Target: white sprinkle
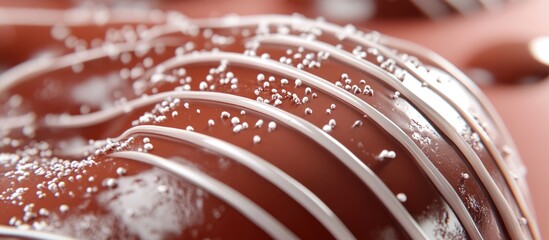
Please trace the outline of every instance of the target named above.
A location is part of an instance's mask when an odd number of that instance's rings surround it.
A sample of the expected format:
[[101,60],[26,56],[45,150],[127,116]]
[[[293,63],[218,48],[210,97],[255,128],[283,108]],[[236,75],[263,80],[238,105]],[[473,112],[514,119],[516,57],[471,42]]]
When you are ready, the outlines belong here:
[[265,79],[265,78],[264,74],[258,74],[257,76],[257,80],[260,81],[266,80]]
[[49,215],[49,211],[47,209],[43,208],[41,208],[40,210],[39,208],[38,214],[42,216],[47,216]]
[[221,118],[223,119],[227,119],[230,118],[230,113],[229,113],[225,111],[224,110],[221,114]]
[[394,159],[396,157],[396,153],[393,151],[386,150],[384,149],[376,158],[381,161],[385,159],[385,158],[389,158]]
[[92,176],[91,175],[88,179],[89,182],[93,182],[94,181],[94,177]]
[[328,123],[328,126],[329,124],[332,128],[336,126],[336,122],[335,119],[330,119]]
[[245,110],[241,110],[240,115],[245,115],[246,114]]
[[202,81],[201,81],[199,85],[199,89],[203,91],[207,89],[208,88],[208,84],[206,82]]
[[331,104],[330,107],[330,109],[335,110],[336,109],[336,105],[335,104]]
[[309,100],[309,98],[305,96],[305,97],[302,98],[302,102],[305,103],[307,103]]
[[257,135],[254,135],[253,139],[253,143],[256,144],[257,144],[261,141],[261,137]]
[[209,119],[208,122],[208,126],[211,127],[215,125],[215,123],[213,119]]
[[160,185],[157,187],[157,191],[161,193],[167,192],[168,190],[168,186],[164,185]]
[[302,85],[302,80],[298,79],[296,79],[295,82],[295,86],[298,87]]
[[398,193],[396,196],[398,200],[402,202],[406,202],[407,200],[407,196],[403,193]]
[[312,109],[310,108],[306,108],[304,112],[306,115],[309,115],[313,113]]
[[240,123],[240,119],[238,117],[234,117],[231,119],[231,123],[234,125],[239,124]]
[[527,219],[523,217],[519,218],[519,223],[522,225],[527,225],[528,223]]
[[276,106],[280,106],[278,105],[282,104],[282,101],[279,99],[277,99],[275,100],[273,105]]
[[285,78],[281,79],[281,85],[286,85],[290,82],[286,79]]
[[310,94],[312,91],[313,90],[309,87],[308,86],[305,90],[305,94]]
[[276,124],[275,122],[271,121],[270,123],[269,121],[268,128],[268,132],[271,132],[275,130],[277,125]]
[[150,139],[148,137],[144,137],[146,138],[143,138],[143,143],[150,143]]
[[[194,131],[194,128],[191,126],[187,126],[186,129],[186,131]],[[148,149],[144,148],[147,150],[150,150]]]
[[144,149],[148,151],[153,149],[153,145],[151,143],[147,143],[144,145]]
[[201,110],[200,109],[196,109],[197,114],[200,114],[201,112]]
[[261,119],[260,119],[255,123],[255,127],[257,128],[261,128],[263,124],[264,121]]
[[359,127],[363,125],[363,122],[361,120],[357,120],[357,122],[356,120],[352,126],[352,128],[354,128]]
[[396,99],[399,98],[400,94],[400,92],[399,91],[395,91],[395,92],[391,97],[392,99]]
[[174,117],[178,116],[178,112],[177,111],[173,111],[171,115],[172,115],[172,118],[176,118]]
[[329,125],[324,125],[322,129],[323,131],[327,132],[331,132],[332,131],[332,127]]
[[64,205],[60,205],[59,209],[61,213],[66,213],[69,209],[69,207],[67,205],[63,204]]
[[331,109],[326,109],[326,114],[331,114]]
[[233,131],[235,133],[237,133],[243,130],[243,128],[241,124],[237,124],[239,125],[234,126]]
[[123,176],[124,175],[128,172],[127,171],[126,169],[122,167],[118,167],[116,170],[116,172],[119,176]]
[[104,180],[102,184],[105,187],[110,188],[114,188],[118,186],[117,180],[113,178],[108,178]]
[[462,173],[461,175],[463,179],[469,179],[469,177],[470,177],[468,173]]

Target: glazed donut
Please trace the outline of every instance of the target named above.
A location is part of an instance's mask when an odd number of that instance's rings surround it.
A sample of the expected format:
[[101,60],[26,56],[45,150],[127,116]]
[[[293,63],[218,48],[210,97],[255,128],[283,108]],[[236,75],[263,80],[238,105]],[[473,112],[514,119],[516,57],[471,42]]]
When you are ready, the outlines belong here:
[[143,239],[217,238],[336,239],[464,239],[538,239],[539,234],[528,197],[523,166],[501,121],[483,95],[466,76],[439,56],[416,45],[372,31],[337,25],[296,15],[229,16],[215,19],[194,19],[172,12],[142,12],[131,15],[112,14],[108,12],[93,13],[79,22],[48,15],[41,24],[24,23],[14,28],[16,33],[34,32],[26,40],[42,39],[43,45],[29,45],[26,57],[47,50],[54,54],[29,60],[0,74],[1,175],[0,188],[0,235],[7,237],[101,239],[120,238]]

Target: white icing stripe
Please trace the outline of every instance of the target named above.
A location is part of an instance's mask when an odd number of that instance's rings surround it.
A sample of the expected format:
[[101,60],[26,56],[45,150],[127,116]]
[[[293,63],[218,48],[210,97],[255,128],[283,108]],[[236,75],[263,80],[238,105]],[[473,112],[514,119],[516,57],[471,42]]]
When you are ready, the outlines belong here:
[[160,168],[176,175],[204,189],[212,194],[228,203],[253,222],[270,236],[276,239],[298,239],[296,235],[279,222],[271,215],[253,202],[235,190],[211,177],[199,171],[161,157],[146,153],[127,151],[113,153],[108,155],[109,157],[122,158],[132,160],[149,164]]
[[35,230],[22,229],[18,229],[18,228],[1,225],[0,226],[0,236],[3,237],[9,237],[29,239],[44,240],[72,240],[73,238],[63,236],[51,233],[34,231]]
[[[415,160],[430,179],[443,196],[459,218],[470,237],[474,239],[483,239],[475,223],[461,199],[451,185],[417,145],[412,141],[408,135],[399,128],[396,124],[362,100],[357,100],[361,102],[361,106],[354,106],[370,117],[377,123],[395,139],[405,146],[408,151],[413,155]],[[261,37],[255,38],[260,41],[267,42],[272,42],[278,44],[290,44],[296,46],[309,47],[304,42],[296,43],[292,41],[302,41],[297,38],[271,35],[265,38]],[[316,79],[306,83],[316,87],[316,82],[326,80]],[[292,76],[303,80],[308,79],[302,76]],[[357,97],[347,92],[345,92],[348,96]],[[332,57],[338,58],[337,54]],[[334,51],[327,51],[332,54]]]
[[[423,80],[431,90],[440,96],[454,108],[462,117],[472,129],[476,133],[479,135],[481,141],[495,161],[506,182],[511,190],[523,215],[528,219],[532,220],[532,217],[527,206],[524,196],[519,189],[517,183],[513,177],[508,165],[503,158],[502,152],[498,150],[496,145],[481,126],[474,120],[472,115],[470,114],[458,104],[451,99],[438,88],[425,79]],[[409,68],[407,68],[408,71],[414,73],[417,79],[422,79],[416,71]]]
[[71,26],[82,26],[95,25],[99,26],[105,24],[102,22],[107,22],[110,24],[133,23],[139,24],[144,23],[160,23],[165,20],[165,16],[153,11],[134,9],[123,9],[109,10],[104,8],[92,10],[85,8],[78,8],[63,10],[49,9],[6,7],[0,9],[0,26],[4,25],[15,26],[42,26],[49,27],[61,23]]
[[[454,78],[460,82],[472,95],[478,103],[478,104],[488,115],[492,122],[496,124],[496,130],[502,133],[505,142],[510,145],[513,149],[517,149],[516,146],[502,120],[496,112],[494,107],[478,87],[469,78],[450,63],[439,55],[421,46],[402,40],[396,39],[391,37],[383,36],[382,40],[389,46],[409,52],[418,57],[431,60],[433,65],[449,73]],[[507,165],[503,158],[495,158],[497,164],[504,176],[511,189],[524,216],[528,221],[529,229],[534,235],[534,239],[541,239],[541,234],[534,217],[532,213],[532,209],[527,206],[525,198],[515,181],[512,177]],[[491,142],[490,138],[486,134],[483,129],[477,126],[475,131],[481,135],[481,140]],[[501,156],[494,143],[489,149],[492,156]],[[522,165],[522,161],[518,160],[518,165]]]
[[[510,140],[508,132],[502,127],[503,125],[501,120],[490,105],[484,100],[485,98],[477,87],[473,85],[468,86],[468,78],[459,71],[445,60],[439,57],[438,58],[430,56],[426,57],[432,58],[435,64],[437,64],[454,76],[454,77],[462,82],[473,94],[481,102],[485,102],[486,104],[480,104],[491,116],[491,117],[498,126],[506,139],[507,139],[507,142],[512,143],[512,140]],[[533,233],[539,235],[539,230],[535,225],[536,223],[529,213],[523,210],[525,216],[529,221],[529,225]],[[275,16],[269,16],[263,17],[262,15],[261,19],[270,21],[273,19],[286,19],[279,22],[295,22],[296,18],[281,17]],[[425,55],[425,53],[420,52],[424,50],[418,51],[413,49],[409,49],[410,52],[414,52],[418,56]],[[524,201],[519,198],[519,206],[524,209],[529,209],[524,207]],[[259,17],[243,17],[243,19],[251,19],[258,22]],[[242,24],[241,18],[236,18],[238,24]],[[389,37],[389,44],[399,45],[394,43]],[[324,25],[324,23],[309,21],[311,20],[306,20],[317,24]],[[301,22],[305,22],[305,19],[298,19],[297,21]],[[520,193],[520,191],[512,189],[514,193]],[[219,26],[219,20],[213,20],[218,22],[215,23]],[[388,37],[383,37],[386,42]],[[224,22],[225,18],[221,18],[222,22]],[[395,46],[398,48],[404,48],[401,46]],[[234,26],[235,21],[231,22]],[[427,54],[432,54],[431,52],[427,52]],[[0,81],[0,84],[4,82],[6,81]],[[0,75],[1,79],[4,75]],[[511,181],[511,185],[515,182]]]
[[144,133],[160,135],[187,142],[218,153],[230,158],[247,167],[279,188],[311,213],[337,239],[356,239],[353,235],[329,207],[311,191],[296,180],[272,164],[246,150],[222,140],[202,134],[190,131],[167,127],[145,125],[133,127],[124,132],[118,139],[125,138],[132,134]]
[[124,52],[134,51],[138,45],[143,43],[152,44],[159,42],[167,46],[180,46],[183,41],[181,38],[173,37],[165,37],[152,40],[146,40],[130,43],[112,44],[109,49],[101,47],[79,52],[69,54],[55,58],[44,57],[46,58],[39,58],[22,63],[0,74],[0,94],[4,94],[7,90],[15,85],[30,79],[41,74],[72,66],[75,62],[82,63],[109,56],[108,51],[113,51],[112,55],[117,55]]
[[[272,106],[245,98],[231,95],[213,92],[164,92],[145,98],[129,101],[126,106],[115,107],[110,109],[85,115],[64,117],[48,124],[50,127],[63,128],[67,128],[85,126],[105,121],[125,112],[125,109],[139,107],[149,105],[163,100],[169,97],[190,100],[203,100],[222,103],[226,103],[264,113],[284,124],[300,132],[319,144],[335,156],[367,186],[373,191],[373,192],[388,209],[406,232],[414,239],[427,239],[426,235],[420,228],[408,211],[404,208],[402,204],[388,188],[383,181],[343,145],[323,131],[307,121]],[[193,54],[191,58],[178,57],[177,60],[198,61],[218,61],[221,59],[227,59],[235,62],[239,59],[244,60],[244,65],[249,61],[257,61],[261,59],[248,57],[237,54],[219,53],[213,54]],[[345,98],[345,94],[340,95]]]
[[[520,193],[517,185],[512,178],[510,172],[501,157],[495,146],[489,138],[472,118],[469,114],[468,114],[458,105],[437,89],[429,84],[429,87],[456,109],[464,118],[469,125],[478,133],[492,155],[496,160],[514,194],[516,195],[518,204],[522,211],[529,221],[535,224],[535,222],[527,210],[524,198]],[[296,22],[305,23],[318,27],[322,30],[335,34],[339,32],[345,32],[342,28],[336,25],[294,17],[293,18],[274,16],[270,16],[259,18],[252,16],[253,17],[231,18],[227,18],[226,21],[220,21],[226,23],[225,25],[219,24],[220,20],[199,20],[193,21],[201,26],[216,27],[229,27],[249,25],[277,23],[296,24]],[[382,46],[357,35],[351,33],[348,37],[354,41],[369,46],[376,47],[384,54],[393,58],[402,67],[403,67],[411,73],[418,79],[422,79],[416,71],[411,69],[393,54]],[[462,74],[459,70],[455,70],[456,73]],[[270,35],[266,40],[272,40]],[[498,127],[501,129],[506,129],[502,127]]]
[[302,38],[278,35],[270,35],[267,37],[258,37],[261,41],[284,45],[291,45],[329,53],[333,57],[354,67],[359,70],[363,71],[367,74],[375,77],[397,90],[406,98],[425,114],[427,115],[430,120],[450,138],[467,158],[485,185],[493,200],[505,224],[513,238],[520,239],[524,238],[518,219],[507,201],[491,177],[478,156],[466,142],[461,137],[450,123],[439,113],[422,99],[416,95],[407,88],[397,79],[392,75],[388,73],[369,62],[356,58],[351,54],[324,43],[302,39]]
[[[430,84],[427,85],[453,107],[480,136],[482,141],[496,161],[507,182],[515,197],[521,211],[530,223],[530,231],[539,233],[536,222],[531,213],[531,209],[527,207],[526,201],[512,175],[500,152],[482,128],[473,120],[472,116],[465,111],[460,106],[450,99],[438,89]],[[413,69],[411,69],[389,50],[382,46],[366,39],[355,34],[351,34],[346,37],[352,40],[367,46],[378,48],[384,54],[394,59],[399,65],[407,70],[411,73],[418,79],[424,79]],[[303,22],[313,25],[324,31],[329,32],[335,35],[339,32],[344,32],[344,29],[336,25],[303,19]],[[493,119],[496,119],[497,128],[503,133],[506,140],[510,139],[508,132],[502,123],[501,119],[492,116],[498,116],[493,108],[488,110],[483,104],[479,104],[489,112]],[[482,99],[483,95],[479,89],[470,81],[462,81],[467,89],[477,96],[478,101],[488,103],[487,99]],[[452,70],[447,72],[454,72],[464,79],[469,79],[463,73],[448,63],[444,64]],[[295,21],[295,19],[289,20],[289,17],[279,17],[287,19],[286,21],[276,20],[277,23],[284,22]],[[246,23],[250,25],[254,20],[251,16]],[[419,54],[423,51],[415,51],[414,54]],[[441,59],[447,61],[439,57],[434,60]]]
[[[485,130],[477,123],[469,113],[435,86],[430,83],[427,78],[422,77],[415,68],[411,68],[406,64],[389,49],[384,46],[366,40],[355,35],[349,36],[349,38],[358,43],[377,48],[382,54],[391,58],[401,67],[406,70],[419,80],[423,80],[427,87],[441,97],[455,109],[463,118],[472,129],[479,135],[481,140],[486,147],[498,166],[503,175],[515,198],[522,213],[528,220],[535,225],[530,227],[533,228],[538,229],[531,213],[531,209],[527,207],[526,201],[517,184],[513,177],[508,165],[503,158],[501,152],[497,149],[496,145],[487,134]],[[496,127],[499,129],[506,129],[503,127]],[[474,92],[472,90],[466,87],[470,92]],[[511,138],[504,136],[505,140]],[[505,130],[499,130],[502,132],[508,132]],[[462,74],[459,70],[456,71]],[[488,103],[488,100],[483,101]],[[478,104],[481,106],[484,104]]]

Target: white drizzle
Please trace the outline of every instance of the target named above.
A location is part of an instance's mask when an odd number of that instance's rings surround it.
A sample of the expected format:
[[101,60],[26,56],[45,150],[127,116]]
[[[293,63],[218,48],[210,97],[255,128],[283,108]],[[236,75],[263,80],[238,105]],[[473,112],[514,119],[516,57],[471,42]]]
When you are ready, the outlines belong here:
[[255,223],[270,236],[276,239],[298,239],[298,237],[263,209],[247,198],[235,190],[213,178],[201,172],[185,166],[181,164],[161,157],[146,153],[126,151],[109,154],[110,157],[121,158],[146,163],[160,168],[176,175],[208,191],[212,194],[225,201]]
[[[501,157],[501,155],[488,137],[474,120],[473,122],[470,117],[460,113],[465,113],[459,106],[449,99],[444,94],[437,92],[439,95],[453,106],[475,130],[481,136],[481,140],[486,144],[490,153],[491,153],[515,196],[521,210],[527,219],[533,220],[530,208],[526,208],[526,202],[511,174],[510,171]],[[290,18],[282,16],[273,16],[272,19],[265,17],[258,19],[252,16],[239,18],[239,21],[231,21],[231,26],[253,25],[261,22],[265,24],[269,22],[276,23],[296,24],[298,22],[303,24],[305,23],[318,27],[322,30],[329,32],[333,34],[344,31],[341,27],[332,24],[299,18]],[[424,51],[430,55],[425,57],[433,59],[436,62],[443,62],[439,66],[461,81],[467,89],[474,94],[479,102],[489,103],[479,89],[461,72],[443,58],[421,47],[418,51],[413,49],[419,47],[415,45],[408,47],[408,50],[421,57]],[[406,64],[402,63],[399,58],[394,56],[390,51],[384,49],[384,47],[354,34],[349,34],[348,38],[367,46],[372,46],[377,48],[386,55],[393,56],[393,59],[403,67],[407,68]],[[493,116],[498,116],[492,106],[488,104],[478,104],[487,111],[496,124],[500,132],[504,132],[504,137],[506,141],[512,143],[511,139],[500,118]],[[397,48],[410,43],[397,39],[389,37],[383,37],[396,42],[393,47]],[[217,25],[211,23],[216,20],[194,20],[200,25]],[[531,231],[539,235],[539,230],[534,220],[530,226]],[[422,79],[418,74],[414,74],[418,79]],[[516,220],[508,219],[508,221],[516,222]],[[412,74],[416,71],[410,71]]]
[[[82,63],[94,60],[108,56],[108,55],[104,48],[95,48],[89,50],[65,55],[54,59],[49,58],[39,58],[22,63],[0,74],[0,93],[4,93],[13,86],[40,74],[72,66],[75,62]],[[179,46],[183,42],[180,38],[172,37],[167,37],[150,40],[144,40],[136,42],[113,44],[119,53],[134,51],[139,44],[144,43],[148,43],[152,44],[157,43],[161,43],[167,46]],[[152,43],[148,41],[153,41]]]
[[[378,49],[381,53],[393,59],[401,67],[408,71],[418,80],[423,80],[426,85],[454,108],[474,131],[479,134],[481,139],[498,166],[517,201],[519,208],[528,219],[531,219],[531,211],[527,206],[526,201],[513,177],[508,166],[505,162],[502,155],[485,131],[473,118],[469,113],[435,86],[429,83],[426,78],[421,77],[417,70],[410,67],[406,64],[390,50],[384,46],[351,33],[348,38],[358,43]],[[406,48],[406,44],[413,44],[406,41],[383,36],[387,38],[389,42],[396,41],[393,47],[397,49],[404,47],[412,52],[417,56],[429,55],[423,58],[432,59],[435,61],[446,61],[441,64],[434,64],[438,67],[445,70],[465,86],[466,89],[473,94],[479,106],[489,113],[490,118],[495,122],[499,131],[504,133],[504,138],[506,142],[512,142],[507,130],[503,125],[502,120],[493,116],[498,116],[493,108],[488,104],[489,102],[475,85],[460,71],[441,57],[437,56],[433,57],[434,53],[422,48],[418,49],[415,44]],[[533,229],[538,229],[537,226],[531,226],[532,232],[536,232]],[[317,24],[322,29],[323,25],[329,24]],[[330,30],[331,26],[324,30]],[[485,106],[481,102],[489,105]]]
[[[516,198],[519,207],[528,220],[533,218],[529,208],[526,207],[526,202],[515,181],[514,181],[508,168],[497,149],[490,139],[472,118],[458,105],[435,88],[428,84],[429,87],[456,109],[481,137],[481,139],[485,144],[493,157],[504,176],[508,184]],[[341,32],[344,30],[335,25],[316,21],[312,21],[305,19],[272,16],[277,20],[263,18],[260,20],[253,17],[243,17],[240,22],[234,21],[232,22],[232,26],[251,25],[261,22],[265,24],[268,21],[279,23],[283,22],[289,24],[291,23],[296,24],[296,22],[305,23],[316,26],[323,30],[333,33]],[[401,62],[399,58],[394,56],[390,51],[384,49],[384,47],[353,34],[349,34],[349,38],[364,45],[376,47],[380,50],[384,50],[384,54],[392,56],[399,64],[406,68],[408,67]],[[465,84],[471,81],[465,81],[461,80],[464,84],[477,98],[481,102],[489,102],[481,97],[483,96],[474,84]],[[465,75],[447,62],[443,62],[444,69],[450,69],[447,71],[467,80],[469,78],[460,75]],[[503,126],[500,119],[496,120],[499,130],[505,134],[506,140],[510,139],[507,132]],[[486,107],[482,104],[478,104],[485,108],[494,120],[494,116],[498,116],[490,106]],[[513,224],[513,222],[517,222],[516,217],[512,216],[506,219],[516,230],[517,224]],[[402,45],[402,40],[386,37],[391,40],[398,41],[394,47],[397,48]],[[535,233],[539,231],[533,220],[534,226],[530,225],[531,231]],[[417,55],[421,53],[423,49],[418,50],[414,50],[414,54]],[[212,24],[206,20],[204,22],[196,21],[200,24]],[[442,57],[432,59],[446,61]],[[271,35],[265,40],[272,40],[272,35]],[[419,79],[423,79],[417,74],[414,75]],[[510,228],[511,232],[514,232],[513,227]],[[492,198],[496,198],[492,193]],[[499,199],[494,199],[495,203]],[[410,72],[415,73],[415,71],[411,71],[408,69]],[[475,167],[475,171],[479,174],[477,170]],[[413,50],[411,46],[409,49]]]
[[[128,107],[134,108],[149,105],[155,102],[159,102],[168,97],[177,98],[188,100],[204,100],[223,103],[228,103],[238,107],[248,108],[260,112],[264,113],[284,124],[302,133],[319,144],[334,155],[357,176],[361,179],[364,184],[370,188],[393,215],[411,237],[417,239],[427,239],[426,235],[419,227],[417,223],[381,179],[344,146],[332,137],[307,121],[292,115],[277,108],[245,98],[231,95],[213,92],[163,92],[144,99],[138,99],[127,102]],[[115,107],[103,111],[91,113],[87,115],[64,117],[62,121],[48,123],[50,127],[66,128],[87,126],[102,122],[124,113],[124,107]],[[235,59],[226,57],[231,56],[238,58],[243,58],[248,61],[257,61],[261,59],[242,56],[237,54],[218,53],[214,54],[194,54],[193,59],[203,56],[219,60],[218,58],[228,59],[234,61]],[[326,83],[322,82],[322,84],[332,87],[334,87]],[[211,59],[205,57],[205,60],[212,61]],[[183,58],[178,58],[178,60],[183,60]]]
[[301,39],[301,38],[279,35],[271,35],[267,38],[263,37],[257,37],[262,41],[280,44],[291,44],[295,46],[300,46],[319,51],[329,52],[331,56],[353,66],[355,68],[365,72],[388,84],[400,92],[416,106],[426,114],[430,120],[446,134],[461,151],[466,157],[479,177],[486,187],[492,198],[506,226],[509,230],[511,236],[518,239],[525,238],[518,221],[518,217],[514,213],[506,199],[490,175],[477,154],[472,149],[461,137],[455,129],[442,115],[423,100],[408,89],[397,79],[393,76],[368,62],[352,57],[351,54],[340,50],[330,45],[319,42]]
[[[470,85],[470,80],[454,67],[445,60],[437,55],[430,52],[423,53],[423,47],[416,50],[408,48],[408,50],[420,56],[427,54],[426,58],[432,59],[436,65],[448,72],[461,82],[477,99],[480,102],[486,103],[484,104],[478,104],[488,112],[490,116],[504,135],[506,141],[512,143],[508,133],[503,126],[501,119],[497,117],[498,115],[494,113],[493,107],[489,105],[485,98],[477,87],[471,84]],[[518,199],[518,202],[525,216],[528,220],[530,229],[537,237],[539,240],[539,231],[533,219],[531,219],[531,215],[527,210],[529,209],[525,207],[525,202],[519,194]],[[501,170],[509,184],[514,195],[521,193],[519,192],[515,182],[508,180],[508,170],[504,166]],[[294,18],[272,16],[262,16],[261,19],[271,21],[272,19],[277,20],[283,19],[283,22],[296,22]],[[406,49],[408,43],[404,44],[398,40],[387,37],[382,38],[389,43],[388,45],[394,44],[403,49]],[[206,22],[218,26],[223,25],[218,23],[223,22],[227,21],[212,20],[207,20]],[[232,21],[232,24],[242,24],[244,21]],[[501,162],[496,159],[496,161],[501,169]],[[254,20],[255,17],[248,17],[242,19],[250,19]],[[7,74],[2,74],[0,77],[1,80]],[[27,71],[32,73],[36,69],[32,69],[32,71]],[[316,24],[319,22],[309,21]],[[1,84],[7,81],[0,81]],[[300,20],[298,22],[306,22],[301,20]],[[49,68],[49,66],[45,66],[44,68]],[[509,229],[512,233],[513,229]],[[144,19],[140,19],[142,22]],[[320,24],[324,26],[324,23]],[[11,70],[7,71],[11,73]],[[490,140],[487,137],[486,140]],[[0,89],[4,89],[0,87]]]
[[[496,126],[497,131],[501,133],[506,143],[516,149],[516,146],[504,124],[494,107],[487,98],[473,81],[458,69],[445,59],[439,55],[419,45],[409,42],[387,36],[382,36],[382,42],[391,47],[398,48],[411,53],[418,57],[425,59],[429,59],[434,66],[447,72],[455,79],[464,86],[467,91],[471,94],[473,98]],[[516,198],[524,216],[528,221],[529,230],[534,234],[534,239],[541,239],[541,234],[538,226],[532,214],[533,210],[527,206],[525,198],[514,181],[509,170],[504,162],[495,161],[503,174],[513,193]],[[516,156],[519,165],[523,166],[522,162],[518,156]],[[481,127],[479,132],[483,131]]]
[[129,129],[122,134],[117,140],[128,137],[133,134],[146,133],[160,135],[187,142],[218,153],[235,160],[253,171],[278,187],[306,209],[330,231],[335,238],[340,239],[356,239],[329,207],[311,191],[296,180],[272,164],[246,150],[222,140],[199,133],[186,131],[174,128],[157,126],[137,126]]
[[51,233],[35,231],[31,230],[23,229],[12,227],[0,225],[0,235],[6,237],[10,237],[30,239],[51,240],[71,240],[74,238],[71,238]]

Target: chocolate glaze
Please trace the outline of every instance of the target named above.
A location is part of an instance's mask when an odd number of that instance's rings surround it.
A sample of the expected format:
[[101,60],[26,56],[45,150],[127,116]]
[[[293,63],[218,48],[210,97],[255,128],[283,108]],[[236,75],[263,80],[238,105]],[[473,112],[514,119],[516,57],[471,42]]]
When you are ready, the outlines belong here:
[[[1,208],[6,210],[0,219],[12,231],[29,229],[78,238],[203,238],[207,237],[242,238],[470,238],[475,239],[538,238],[537,228],[526,203],[520,159],[510,153],[510,143],[494,115],[486,110],[481,96],[470,88],[467,81],[433,57],[418,55],[410,50],[409,45],[378,34],[302,18],[281,16],[235,17],[190,20],[174,14],[164,15],[153,21],[145,14],[141,23],[131,20],[98,26],[92,23],[55,25],[56,30],[70,28],[70,33],[21,54],[21,58],[52,45],[62,56],[26,62],[0,75],[2,173],[5,177],[0,181]],[[24,28],[37,28],[40,34],[49,34],[52,26],[13,26],[21,34]],[[75,45],[65,44],[68,38],[81,40]]]

